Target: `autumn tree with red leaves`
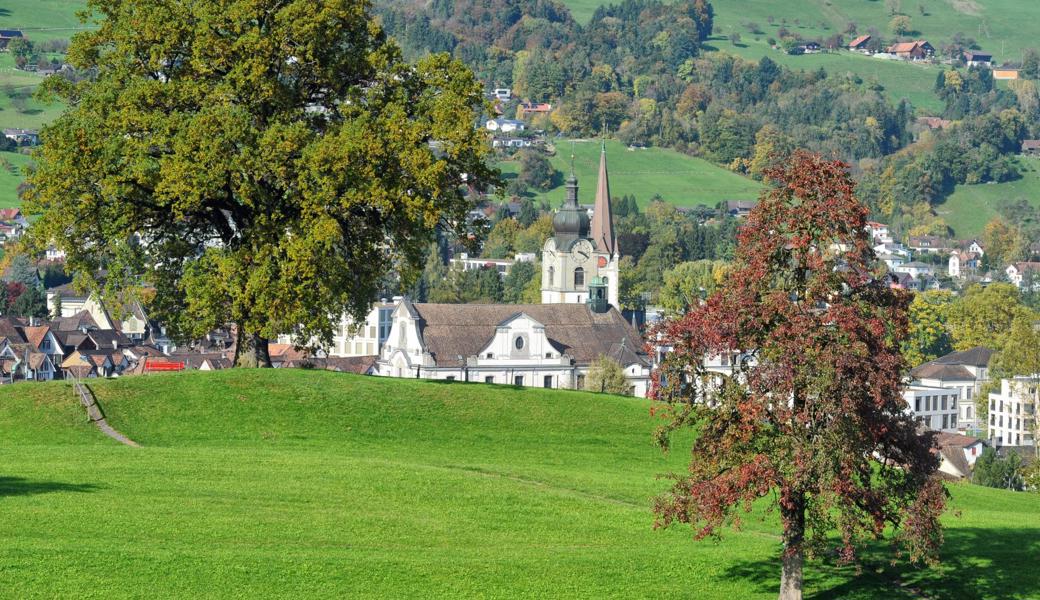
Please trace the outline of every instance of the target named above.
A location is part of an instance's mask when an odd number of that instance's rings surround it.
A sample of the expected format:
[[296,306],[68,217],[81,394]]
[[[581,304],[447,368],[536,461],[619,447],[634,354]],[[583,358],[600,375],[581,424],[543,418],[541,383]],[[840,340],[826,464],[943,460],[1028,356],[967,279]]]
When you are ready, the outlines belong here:
[[[783,528],[780,599],[801,599],[803,562],[830,547],[829,532],[838,531],[838,559],[850,563],[864,542],[881,538],[888,526],[911,560],[935,561],[943,538],[939,518],[945,506],[946,492],[934,475],[939,463],[933,435],[919,433],[899,390],[906,366],[899,349],[907,328],[907,293],[889,288],[881,277],[865,229],[867,210],[854,198],[854,185],[843,163],[801,152],[767,174],[775,186],[764,194],[739,235],[735,264],[725,283],[700,306],[658,328],[659,342],[674,349],[665,357],[653,395],[664,404],[668,423],[659,430],[659,442],[667,449],[671,432],[689,426],[697,431],[688,473],[675,475],[673,488],[654,502],[658,526],[687,522],[699,538],[717,535],[724,524],[739,525],[739,510],[749,511],[754,501],[767,497],[779,511]],[[731,376],[712,373],[704,365],[705,356],[736,356]]]

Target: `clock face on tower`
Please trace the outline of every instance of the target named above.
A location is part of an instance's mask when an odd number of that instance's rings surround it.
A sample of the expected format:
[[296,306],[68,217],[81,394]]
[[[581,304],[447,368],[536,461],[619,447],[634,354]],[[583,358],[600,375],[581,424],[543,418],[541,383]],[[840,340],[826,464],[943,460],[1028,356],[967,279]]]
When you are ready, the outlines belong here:
[[598,259],[597,264],[599,268],[603,268],[606,267],[608,262],[606,257],[600,256]]
[[573,252],[575,261],[581,263],[587,261],[591,256],[593,250],[591,244],[586,240],[581,240],[574,245]]

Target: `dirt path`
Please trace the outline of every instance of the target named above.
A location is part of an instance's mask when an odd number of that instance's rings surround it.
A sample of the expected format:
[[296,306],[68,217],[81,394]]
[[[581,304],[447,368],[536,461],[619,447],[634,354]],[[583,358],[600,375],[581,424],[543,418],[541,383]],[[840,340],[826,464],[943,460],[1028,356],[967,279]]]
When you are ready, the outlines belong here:
[[86,409],[89,420],[105,435],[123,444],[134,447],[139,447],[141,446],[109,425],[105,417],[92,392],[84,385],[78,382],[74,382],[73,387],[81,403]]

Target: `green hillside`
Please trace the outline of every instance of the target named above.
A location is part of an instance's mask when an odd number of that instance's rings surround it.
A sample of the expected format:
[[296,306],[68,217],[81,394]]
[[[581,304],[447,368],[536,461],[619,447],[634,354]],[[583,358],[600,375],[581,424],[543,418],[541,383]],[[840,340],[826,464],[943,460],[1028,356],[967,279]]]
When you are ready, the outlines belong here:
[[[112,424],[145,446],[139,449],[119,446],[87,426],[66,384],[23,384],[0,388],[0,428],[4,433],[0,495],[3,505],[0,587],[11,597],[129,597],[150,590],[167,597],[228,596],[413,597],[631,597],[774,598],[779,546],[775,517],[748,520],[742,532],[726,534],[722,543],[692,542],[689,530],[652,531],[648,499],[668,484],[654,475],[683,466],[685,451],[664,457],[649,442],[654,423],[643,400],[569,392],[367,378],[323,372],[282,370],[175,374],[92,383]],[[1037,496],[953,485],[953,505],[961,514],[948,516],[946,562],[937,569],[914,569],[872,557],[863,573],[813,562],[806,585],[815,598],[917,598],[921,589],[934,598],[1025,598],[1040,595],[1040,575],[1030,566],[1040,547]]]
[[75,14],[86,7],[86,0],[16,0],[12,2],[4,2],[0,11],[0,29],[20,29],[28,37],[34,40],[59,39],[68,39],[75,33],[82,30],[83,26]]
[[[642,206],[647,205],[655,193],[676,206],[714,205],[722,199],[756,199],[762,186],[757,182],[715,165],[701,158],[691,157],[672,150],[659,148],[629,149],[619,142],[610,140],[606,144],[611,196],[634,195]],[[579,202],[590,204],[594,201],[601,145],[599,140],[578,140],[573,145],[575,173],[579,182]],[[554,207],[562,204],[565,194],[563,181],[570,172],[572,145],[570,141],[557,141],[556,154],[550,161],[562,175],[558,186],[544,194],[535,194],[539,198],[546,198]],[[499,164],[507,181],[518,172],[519,166],[516,161],[507,161]]]
[[0,208],[15,207],[21,205],[17,193],[18,186],[24,179],[24,168],[30,161],[29,157],[23,154],[11,152],[2,152],[0,156]]
[[954,231],[955,237],[962,239],[979,236],[987,222],[998,214],[998,209],[1002,203],[1024,199],[1035,206],[1040,204],[1040,158],[1019,158],[1019,170],[1022,177],[1011,182],[968,185],[961,185],[940,205],[936,207],[936,211]]

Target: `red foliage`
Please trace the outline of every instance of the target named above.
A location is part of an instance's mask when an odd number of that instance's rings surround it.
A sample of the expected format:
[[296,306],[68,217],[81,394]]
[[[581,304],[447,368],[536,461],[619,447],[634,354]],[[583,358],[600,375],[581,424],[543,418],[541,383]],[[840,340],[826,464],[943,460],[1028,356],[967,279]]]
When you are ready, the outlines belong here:
[[[921,435],[905,412],[900,387],[906,366],[898,348],[907,326],[905,292],[890,289],[875,270],[875,258],[865,230],[867,211],[854,197],[854,185],[843,163],[800,152],[790,162],[768,173],[775,185],[752,212],[741,232],[734,268],[725,284],[699,307],[657,328],[658,343],[671,347],[651,393],[670,404],[659,438],[665,445],[671,430],[694,425],[698,432],[688,473],[675,476],[673,489],[654,504],[659,527],[675,522],[692,524],[698,538],[711,535],[733,518],[733,511],[777,490],[774,501],[781,511],[787,551],[813,554],[825,547],[827,532],[837,530],[841,539],[839,557],[853,561],[860,540],[879,538],[890,524],[914,559],[933,559],[942,539],[939,519],[945,500],[944,488],[932,478],[938,464],[932,435]],[[704,357],[739,351],[746,357],[728,378],[706,371]]]

